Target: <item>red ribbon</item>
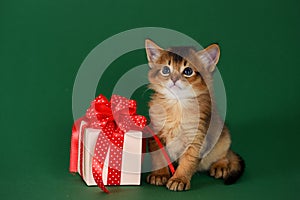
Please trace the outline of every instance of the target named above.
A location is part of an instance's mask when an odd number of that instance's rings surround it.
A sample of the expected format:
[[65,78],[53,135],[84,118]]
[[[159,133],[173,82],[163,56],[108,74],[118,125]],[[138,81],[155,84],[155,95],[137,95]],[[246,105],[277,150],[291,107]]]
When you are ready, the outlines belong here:
[[78,155],[79,131],[81,121],[85,118],[83,117],[75,121],[75,122],[72,128],[71,146],[70,153],[70,162],[69,171],[72,173],[76,173],[78,168],[77,169],[78,163]]
[[154,132],[149,126],[147,126],[144,128],[144,132],[145,131],[151,134],[151,135],[154,139],[158,145],[162,152],[167,162],[172,175],[174,175],[175,171],[175,169],[165,149],[163,145],[158,137]]
[[[77,172],[78,158],[78,150],[79,132],[81,121],[85,121],[88,123],[82,127],[83,130],[88,127],[90,128],[101,129],[97,139],[93,157],[92,172],[94,179],[97,184],[104,192],[109,193],[109,191],[104,187],[102,176],[105,158],[109,152],[108,176],[107,185],[119,185],[121,173],[122,153],[124,138],[125,133],[130,130],[142,130],[146,124],[146,119],[144,116],[136,115],[136,102],[117,95],[112,95],[110,102],[102,95],[101,95],[91,102],[91,106],[87,111],[85,116],[77,120],[74,124],[72,130],[70,161],[70,172]],[[148,127],[146,127],[146,131],[151,133],[155,140],[158,144],[162,151],[164,156],[167,161],[172,174],[175,172],[174,168],[163,146],[153,131]],[[83,136],[81,136],[80,168],[79,166],[81,176],[83,176],[82,169],[83,140]]]

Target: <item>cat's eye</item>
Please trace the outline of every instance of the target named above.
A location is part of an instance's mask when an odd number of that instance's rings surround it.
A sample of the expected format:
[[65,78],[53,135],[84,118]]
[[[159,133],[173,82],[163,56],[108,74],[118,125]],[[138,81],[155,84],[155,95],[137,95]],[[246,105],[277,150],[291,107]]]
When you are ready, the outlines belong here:
[[168,66],[164,66],[161,71],[161,74],[164,76],[168,76],[170,73],[170,68]]
[[192,68],[188,67],[186,67],[183,71],[184,76],[188,77],[192,77],[190,76],[194,75],[194,72]]

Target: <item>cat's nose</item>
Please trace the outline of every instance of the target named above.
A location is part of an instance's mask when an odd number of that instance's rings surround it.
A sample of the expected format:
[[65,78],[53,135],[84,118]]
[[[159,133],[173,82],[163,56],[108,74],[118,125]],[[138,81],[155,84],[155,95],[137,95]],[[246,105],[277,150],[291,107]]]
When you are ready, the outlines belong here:
[[179,76],[175,75],[172,75],[171,77],[171,81],[172,80],[174,84],[179,80]]

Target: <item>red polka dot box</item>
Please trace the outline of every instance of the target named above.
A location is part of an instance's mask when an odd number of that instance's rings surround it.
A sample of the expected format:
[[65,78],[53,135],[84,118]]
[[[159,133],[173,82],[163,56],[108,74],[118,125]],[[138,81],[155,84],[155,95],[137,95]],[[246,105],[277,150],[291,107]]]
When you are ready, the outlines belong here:
[[79,119],[75,122],[72,131],[70,162],[70,172],[78,172],[88,186],[97,185],[105,192],[108,192],[104,185],[140,185],[142,149],[142,130],[146,124],[146,117],[136,114],[136,102],[114,94],[109,102],[103,95],[101,95],[91,102],[91,106],[87,110],[86,115]]

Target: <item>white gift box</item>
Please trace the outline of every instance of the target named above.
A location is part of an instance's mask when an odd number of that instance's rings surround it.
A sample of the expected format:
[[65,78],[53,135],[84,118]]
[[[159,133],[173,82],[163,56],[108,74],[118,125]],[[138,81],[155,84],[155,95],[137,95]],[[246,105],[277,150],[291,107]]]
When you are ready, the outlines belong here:
[[[142,145],[142,132],[130,130],[124,136],[124,142],[122,155],[121,176],[120,185],[140,185],[141,171]],[[82,129],[82,126],[87,123],[83,120],[80,125],[78,152],[78,172],[82,177],[86,184],[89,186],[97,185],[93,178],[92,169],[92,164],[95,145],[100,131],[99,129],[88,128]],[[107,185],[108,173],[108,162],[109,154],[108,152],[104,163],[103,176],[103,181],[104,185]],[[84,131],[84,139],[82,161],[80,160],[82,130]],[[83,176],[81,173],[80,166],[80,162],[82,162],[82,170]]]

